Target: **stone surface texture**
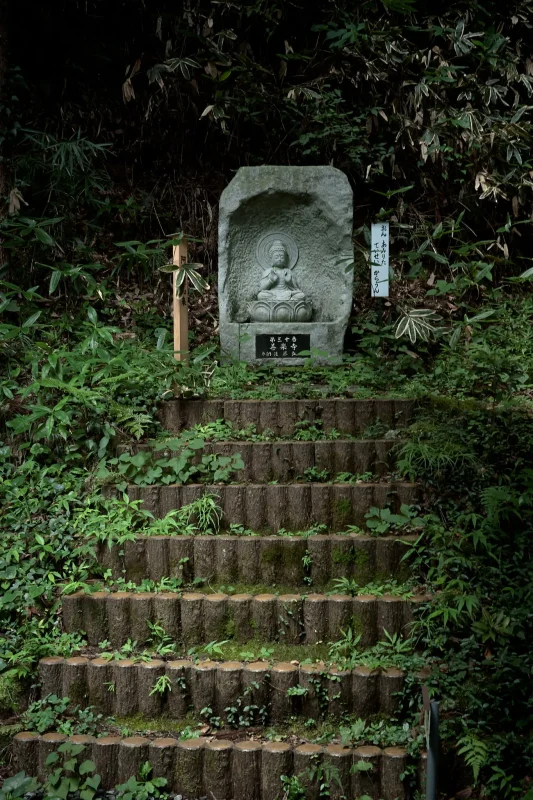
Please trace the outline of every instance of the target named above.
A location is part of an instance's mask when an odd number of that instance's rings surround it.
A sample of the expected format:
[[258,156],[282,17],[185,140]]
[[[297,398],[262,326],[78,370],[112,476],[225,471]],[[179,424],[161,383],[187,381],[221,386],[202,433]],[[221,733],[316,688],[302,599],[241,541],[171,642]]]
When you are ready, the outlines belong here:
[[357,435],[378,420],[391,428],[404,427],[410,423],[414,409],[413,400],[384,398],[376,399],[325,398],[318,400],[198,400],[176,399],[163,402],[159,412],[159,418],[163,428],[172,433],[223,419],[238,430],[254,424],[259,434],[269,429],[277,436],[293,436],[299,423],[318,424],[324,432],[337,431],[342,434]]
[[[315,592],[311,594],[281,594],[237,595],[168,592],[156,593],[142,592],[147,601],[142,619],[135,611],[134,605],[139,602],[139,595],[125,592],[106,593],[104,598],[95,597],[95,593],[75,593],[62,597],[64,631],[71,633],[85,631],[87,618],[97,617],[98,622],[87,632],[88,644],[94,646],[107,638],[114,647],[120,648],[130,639],[143,646],[152,634],[147,622],[159,622],[174,641],[188,647],[206,641],[223,640],[230,619],[234,641],[243,642],[258,638],[266,642],[282,642],[293,645],[317,643],[321,641],[335,641],[342,629],[358,619],[362,646],[370,646],[385,638],[385,632],[401,636],[413,619],[412,609],[430,600],[427,595],[416,595],[408,599],[390,595],[360,595],[354,598],[340,594],[332,595],[320,594]],[[41,661],[58,684],[62,684],[63,658],[51,656]],[[93,672],[104,672],[108,664],[104,659],[92,659]],[[98,613],[101,602],[105,613]]]
[[[306,167],[266,166],[241,168],[221,195],[219,223],[219,294],[221,347],[226,358],[236,358],[251,363],[282,363],[303,364],[304,358],[256,358],[256,335],[310,335],[310,348],[325,354],[317,357],[318,362],[333,362],[342,356],[344,335],[352,303],[353,269],[352,226],[353,222],[353,196],[347,177],[337,169],[328,166]],[[289,294],[292,279],[299,293],[280,303],[279,316],[289,315],[288,321],[250,322],[250,314],[264,285],[265,268],[269,269],[268,254],[272,252],[262,246],[265,239],[286,242]],[[312,305],[311,321],[306,322],[290,322],[291,304],[304,302]],[[276,293],[276,280],[271,290]],[[275,297],[270,303],[274,310]]]
[[[283,662],[271,665],[264,661],[246,663],[236,662],[218,662],[203,660],[196,663],[183,659],[164,662],[157,659],[136,664],[126,660],[110,663],[106,678],[115,688],[109,699],[89,682],[89,672],[93,666],[93,660],[81,659],[75,701],[71,691],[70,669],[72,658],[57,662],[45,657],[38,663],[42,696],[54,695],[72,698],[72,707],[92,708],[97,712],[121,717],[140,714],[151,720],[161,714],[168,718],[181,719],[187,712],[188,703],[180,702],[172,691],[162,694],[152,691],[156,681],[164,675],[175,685],[177,676],[181,677],[179,690],[190,702],[198,715],[208,705],[228,724],[232,722],[228,714],[247,690],[247,701],[258,707],[249,711],[257,727],[299,716],[317,719],[325,716],[336,717],[349,713],[368,717],[373,714],[392,715],[398,706],[397,697],[403,686],[404,672],[394,668],[379,670],[339,670],[321,663],[299,665]],[[298,699],[287,694],[287,688],[305,686],[307,693]],[[256,714],[261,706],[264,715]],[[335,675],[332,692],[331,683]]]

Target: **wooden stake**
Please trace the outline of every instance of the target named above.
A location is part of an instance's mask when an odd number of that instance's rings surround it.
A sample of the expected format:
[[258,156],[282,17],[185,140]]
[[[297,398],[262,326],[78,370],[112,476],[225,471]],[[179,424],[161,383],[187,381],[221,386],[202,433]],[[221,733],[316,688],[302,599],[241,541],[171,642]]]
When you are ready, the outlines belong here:
[[[176,279],[177,273],[173,272],[173,318],[174,340],[174,356],[177,361],[182,361],[187,359],[188,355],[188,279],[185,277],[183,294],[181,298],[177,298],[176,285]],[[180,265],[187,263],[188,258],[187,251],[187,241],[184,237],[181,243],[173,248],[173,264]]]

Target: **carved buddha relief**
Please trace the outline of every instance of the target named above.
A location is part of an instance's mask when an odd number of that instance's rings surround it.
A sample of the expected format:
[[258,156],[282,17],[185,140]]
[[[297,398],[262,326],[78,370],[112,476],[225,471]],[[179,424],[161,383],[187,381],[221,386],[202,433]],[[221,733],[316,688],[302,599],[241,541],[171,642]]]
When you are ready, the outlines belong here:
[[258,244],[256,254],[259,263],[263,270],[257,299],[248,305],[251,322],[310,322],[313,309],[311,302],[300,288],[292,271],[297,263],[299,255],[298,248],[294,239],[286,234],[280,233],[271,233],[261,238]]

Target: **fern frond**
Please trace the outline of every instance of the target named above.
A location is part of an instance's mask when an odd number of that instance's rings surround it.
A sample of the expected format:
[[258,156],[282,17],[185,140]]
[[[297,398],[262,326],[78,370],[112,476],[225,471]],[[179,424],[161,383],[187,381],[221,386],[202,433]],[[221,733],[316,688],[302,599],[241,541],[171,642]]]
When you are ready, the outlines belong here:
[[55,389],[69,395],[85,404],[95,405],[99,401],[104,399],[101,393],[86,387],[75,386],[72,382],[67,383],[58,379],[52,378],[44,378],[39,381],[40,385],[46,388]]
[[127,432],[134,436],[138,440],[142,438],[154,421],[152,416],[146,413],[140,412],[131,407],[121,405],[112,401],[110,405],[111,414],[115,417],[116,423],[123,426]]
[[506,486],[491,486],[482,490],[480,494],[481,502],[488,518],[489,522],[497,524],[501,516],[505,516],[514,504],[515,500],[515,496],[512,490]]
[[481,739],[473,732],[469,732],[459,739],[457,743],[458,747],[458,754],[463,756],[467,765],[472,769],[474,782],[477,783],[481,769],[487,763],[489,751],[488,744]]
[[125,382],[130,383],[134,377],[132,370],[127,372],[121,373],[114,376],[103,378],[98,381],[99,384],[112,388]]

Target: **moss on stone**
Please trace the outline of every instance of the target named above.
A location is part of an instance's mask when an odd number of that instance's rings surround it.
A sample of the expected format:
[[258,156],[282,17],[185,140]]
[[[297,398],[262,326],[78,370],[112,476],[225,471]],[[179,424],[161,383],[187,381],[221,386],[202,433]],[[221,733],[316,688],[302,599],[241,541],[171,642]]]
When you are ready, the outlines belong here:
[[369,556],[367,551],[356,548],[352,546],[349,551],[345,551],[340,548],[333,548],[332,553],[332,560],[336,563],[341,563],[354,564],[357,568],[362,568],[368,564],[369,560]]
[[244,661],[242,653],[253,654],[252,661],[259,657],[262,647],[272,653],[268,659],[272,662],[285,662],[296,661],[301,662],[308,659],[312,661],[328,659],[328,644],[306,645],[293,645],[281,643],[272,643],[257,639],[253,639],[244,643],[230,642],[222,647],[224,661]]
[[332,561],[337,564],[340,563],[352,563],[352,559],[351,555],[353,550],[353,547],[348,553],[339,548],[332,548]]
[[78,705],[83,707],[87,698],[87,694],[86,685],[84,681],[80,680],[76,680],[71,683],[69,687],[69,697],[71,701],[71,706]]
[[133,564],[129,563],[127,569],[127,580],[134,583],[141,584],[145,577],[144,571],[141,565],[137,563]]
[[0,749],[7,748],[11,743],[12,738],[18,733],[24,730],[24,726],[18,722],[17,724],[5,725],[0,725]]
[[283,558],[282,563],[287,566],[295,566],[299,565],[303,567],[302,560],[305,554],[305,548],[300,549],[296,547],[284,547],[283,550]]
[[346,498],[341,498],[334,501],[333,506],[335,516],[342,517],[350,516],[352,513],[352,501]]
[[178,720],[166,716],[162,716],[155,718],[149,718],[139,714],[127,717],[116,717],[115,720],[116,725],[120,730],[122,736],[137,734],[143,735],[150,732],[159,731],[167,731],[175,733],[180,733],[187,727],[196,727],[199,721],[191,713]]
[[7,672],[0,676],[0,712],[9,711],[19,712],[24,692],[24,687],[17,677],[13,674]]
[[268,584],[256,584],[234,583],[229,586],[227,582],[223,583],[209,583],[209,589],[214,593],[220,593],[232,595],[239,594],[248,594],[254,596],[261,594],[294,594],[295,590],[293,585]]
[[364,627],[361,619],[353,615],[350,619],[348,627],[352,630],[355,636],[362,635],[364,631]]
[[234,619],[229,614],[225,620],[223,627],[223,633],[225,639],[232,639],[235,637],[236,629],[236,625]]
[[284,540],[281,538],[277,541],[268,542],[268,547],[264,549],[261,554],[261,559],[263,563],[268,564],[293,566],[301,563],[304,551],[297,547],[292,547],[284,544]]
[[268,547],[262,550],[261,555],[261,559],[262,563],[269,564],[273,564],[280,565],[282,562],[282,550],[281,543],[276,541],[268,542]]
[[[334,719],[314,720],[307,720],[303,717],[294,716],[285,723],[278,724],[265,729],[264,737],[272,741],[290,740],[294,737],[301,740],[309,740],[323,744],[327,744],[330,738],[335,740],[339,735],[339,721]],[[342,725],[348,727],[359,719],[356,715],[343,715]],[[392,724],[391,718],[381,714],[375,714],[372,719],[381,719],[388,724]],[[374,744],[371,740],[364,744]]]

